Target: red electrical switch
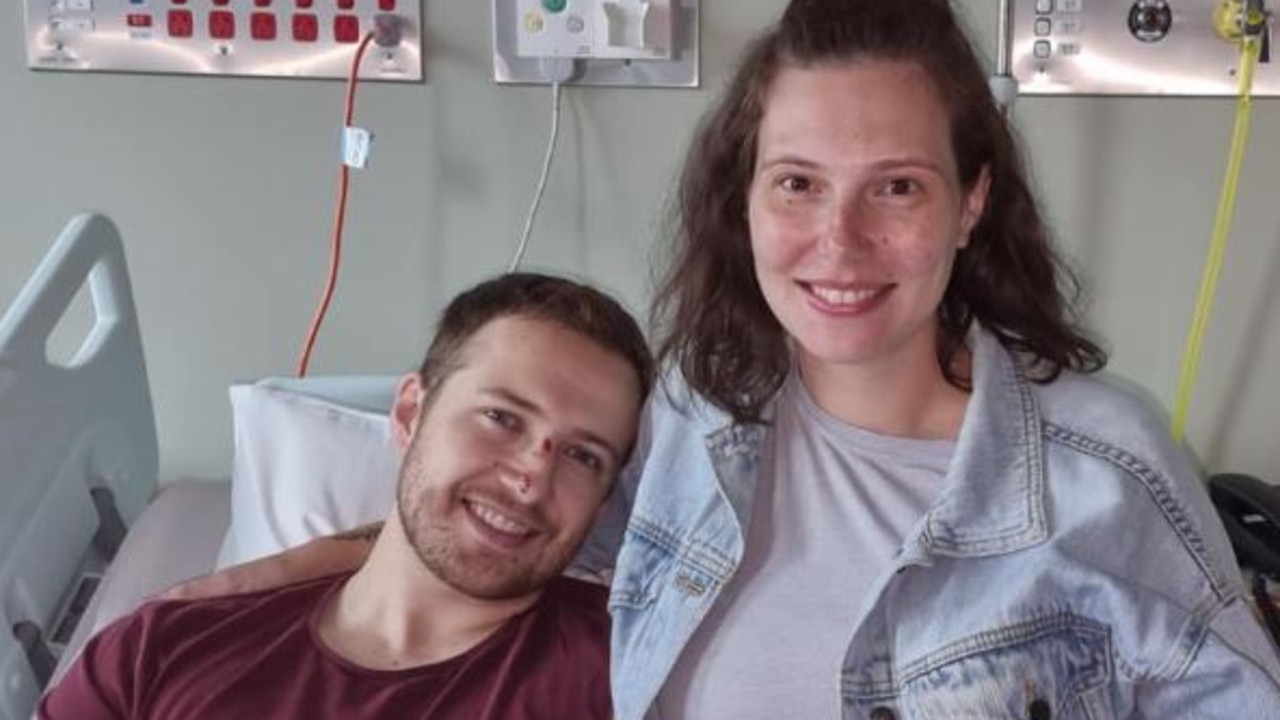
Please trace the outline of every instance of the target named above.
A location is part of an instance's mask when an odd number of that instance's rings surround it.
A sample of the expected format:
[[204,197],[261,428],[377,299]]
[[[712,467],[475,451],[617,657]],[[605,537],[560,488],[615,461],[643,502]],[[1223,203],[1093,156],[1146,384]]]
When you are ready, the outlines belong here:
[[343,10],[349,10],[353,9],[355,4],[354,0],[337,0],[337,5],[338,9]]
[[352,15],[339,15],[334,18],[334,36],[336,41],[342,43],[355,43],[359,41],[360,37],[359,17]]
[[127,25],[131,28],[150,28],[152,25],[152,16],[148,14],[138,13],[132,13],[127,15]]
[[378,6],[380,11],[385,12],[393,12],[396,7],[396,0],[378,0]]
[[191,10],[174,9],[168,11],[167,22],[169,36],[177,38],[189,38],[193,36],[194,26],[194,20]]
[[292,28],[293,40],[301,42],[315,42],[318,38],[318,19],[316,15],[312,14],[295,14],[292,19]]
[[256,12],[251,14],[250,21],[251,35],[252,39],[265,41],[277,39],[277,30],[276,17],[273,13],[263,12]]
[[210,12],[208,19],[209,36],[214,39],[232,39],[235,35],[235,15],[229,11],[215,11]]

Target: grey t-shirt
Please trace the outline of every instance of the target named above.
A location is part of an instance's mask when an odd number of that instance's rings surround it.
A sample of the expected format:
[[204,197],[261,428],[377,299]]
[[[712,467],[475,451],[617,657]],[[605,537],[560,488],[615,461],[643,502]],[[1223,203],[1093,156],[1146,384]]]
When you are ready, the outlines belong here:
[[818,408],[794,370],[780,393],[771,440],[765,446],[755,504],[742,565],[683,652],[656,703],[662,720],[703,720],[719,718],[774,720],[787,717],[819,720],[840,719],[839,675],[852,631],[866,597],[886,573],[907,532],[917,523],[939,492],[955,447],[953,440],[916,440],[877,435],[841,422]]

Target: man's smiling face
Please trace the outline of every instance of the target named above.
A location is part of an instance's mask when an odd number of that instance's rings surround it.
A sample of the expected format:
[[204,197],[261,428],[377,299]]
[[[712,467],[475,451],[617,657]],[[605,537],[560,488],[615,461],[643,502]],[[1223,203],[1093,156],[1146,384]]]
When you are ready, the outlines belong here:
[[636,372],[627,360],[579,333],[553,321],[515,315],[496,318],[477,331],[460,352],[460,364],[428,392],[414,376],[402,382],[393,415],[398,437],[406,444],[397,494],[399,517],[414,551],[433,574],[455,589],[481,599],[516,598],[538,590],[567,566],[589,529],[635,436],[642,397]]

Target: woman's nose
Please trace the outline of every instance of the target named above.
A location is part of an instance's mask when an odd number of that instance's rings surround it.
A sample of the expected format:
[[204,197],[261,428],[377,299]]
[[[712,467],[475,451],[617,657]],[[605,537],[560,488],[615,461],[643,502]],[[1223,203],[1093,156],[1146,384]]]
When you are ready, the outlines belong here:
[[871,246],[870,233],[872,229],[872,221],[871,214],[856,197],[834,201],[829,208],[823,243],[831,252],[838,254],[858,254],[864,252]]

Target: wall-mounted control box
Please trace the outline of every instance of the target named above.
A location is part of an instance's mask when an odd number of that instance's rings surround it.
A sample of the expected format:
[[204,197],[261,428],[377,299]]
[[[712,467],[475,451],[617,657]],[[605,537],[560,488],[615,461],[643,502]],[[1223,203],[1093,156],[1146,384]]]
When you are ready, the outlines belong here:
[[400,40],[393,48],[371,43],[360,66],[361,79],[418,82],[423,78],[421,43],[422,14],[421,0],[25,0],[28,67],[39,70],[129,72],[303,78],[347,78],[356,47],[377,22],[393,25]]
[[[1019,93],[1034,95],[1126,95],[1227,96],[1239,93],[1240,44],[1226,41],[1218,31],[1220,14],[1239,15],[1243,2],[1229,0],[1014,0],[1012,71],[1019,83]],[[1256,66],[1252,92],[1259,96],[1280,96],[1280,55]],[[1274,34],[1275,11],[1280,10],[1280,0],[1267,0],[1267,34]]]

